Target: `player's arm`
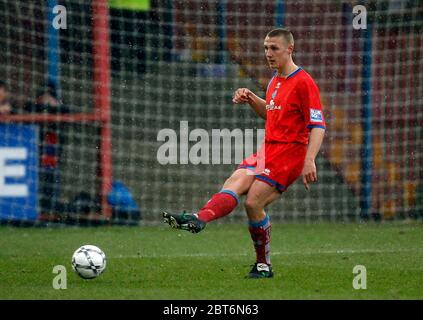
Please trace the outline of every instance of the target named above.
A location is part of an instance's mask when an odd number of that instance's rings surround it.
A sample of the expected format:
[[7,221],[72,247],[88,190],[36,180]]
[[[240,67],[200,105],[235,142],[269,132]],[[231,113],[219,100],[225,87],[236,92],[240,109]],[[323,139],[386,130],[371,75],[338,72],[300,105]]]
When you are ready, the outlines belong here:
[[305,160],[304,166],[302,172],[303,182],[306,189],[309,190],[309,183],[317,181],[317,171],[315,163],[315,159],[320,149],[325,133],[325,129],[316,127],[311,129]]
[[253,92],[246,88],[240,88],[235,91],[232,101],[236,104],[248,103],[253,109],[257,114],[259,116],[264,119],[266,119],[266,101],[263,99],[254,94]]
[[320,93],[317,86],[313,80],[309,80],[302,83],[299,88],[301,99],[301,106],[304,117],[306,121],[306,126],[310,131],[309,139],[305,161],[302,173],[303,182],[306,189],[309,190],[309,184],[313,182],[317,181],[317,172],[315,163],[315,159],[320,149],[323,140],[326,127],[323,111],[320,99]]

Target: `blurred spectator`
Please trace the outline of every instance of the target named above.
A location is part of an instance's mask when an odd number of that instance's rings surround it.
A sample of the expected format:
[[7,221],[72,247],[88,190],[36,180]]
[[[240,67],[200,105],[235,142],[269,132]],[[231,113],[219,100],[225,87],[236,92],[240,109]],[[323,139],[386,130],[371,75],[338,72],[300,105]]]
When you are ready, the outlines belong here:
[[46,87],[38,91],[36,98],[35,103],[30,102],[26,104],[24,108],[26,112],[35,113],[63,114],[69,113],[69,108],[62,103],[59,98],[56,87],[53,83],[49,82]]
[[[59,123],[50,121],[40,124],[39,150],[40,160],[39,188],[40,192],[40,207],[42,213],[55,213],[59,214],[63,212],[64,205],[59,201],[60,193],[60,178],[59,161],[61,153],[61,146],[63,142],[62,126]],[[65,114],[69,112],[69,108],[60,101],[55,85],[49,82],[48,85],[37,93],[35,103],[29,102],[24,106],[24,110],[29,113]]]
[[9,98],[10,93],[7,84],[3,81],[0,80],[0,115],[16,114],[14,113],[16,113]]
[[113,218],[119,220],[126,221],[128,220],[133,221],[137,221],[141,219],[141,215],[140,210],[128,188],[120,181],[112,181],[112,188],[108,194],[107,197],[108,202],[112,209]]

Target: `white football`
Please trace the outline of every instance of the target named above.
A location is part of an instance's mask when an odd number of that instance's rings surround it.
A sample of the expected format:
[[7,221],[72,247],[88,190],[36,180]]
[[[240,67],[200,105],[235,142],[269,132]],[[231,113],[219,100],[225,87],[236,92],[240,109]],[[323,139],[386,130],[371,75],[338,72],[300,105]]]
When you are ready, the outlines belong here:
[[81,277],[85,279],[92,279],[97,277],[105,271],[106,265],[106,257],[104,253],[101,249],[96,246],[92,245],[84,245],[75,251],[72,257],[72,267],[75,272]]

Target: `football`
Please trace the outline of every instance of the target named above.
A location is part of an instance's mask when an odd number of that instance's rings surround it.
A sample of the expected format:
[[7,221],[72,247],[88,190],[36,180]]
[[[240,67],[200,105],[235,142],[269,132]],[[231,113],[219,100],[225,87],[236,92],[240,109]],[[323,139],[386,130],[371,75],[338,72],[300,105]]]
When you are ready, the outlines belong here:
[[97,277],[105,271],[106,265],[106,258],[105,254],[101,249],[96,246],[92,245],[84,245],[77,249],[74,253],[72,257],[72,267],[75,272],[81,277],[85,279],[92,279]]

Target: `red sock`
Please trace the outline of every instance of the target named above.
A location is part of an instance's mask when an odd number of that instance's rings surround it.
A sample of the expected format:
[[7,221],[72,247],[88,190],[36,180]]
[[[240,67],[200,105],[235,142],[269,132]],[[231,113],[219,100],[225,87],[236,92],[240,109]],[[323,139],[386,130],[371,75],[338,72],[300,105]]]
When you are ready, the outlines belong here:
[[232,212],[237,205],[239,201],[238,196],[233,192],[229,190],[221,190],[220,192],[212,196],[212,198],[207,202],[203,208],[201,208],[197,215],[199,219],[205,222],[209,222],[225,216]]
[[265,263],[270,265],[270,241],[271,227],[270,220],[268,216],[262,221],[257,223],[250,223],[249,229],[256,253],[256,263]]

